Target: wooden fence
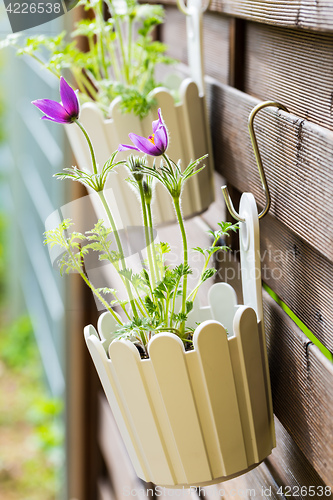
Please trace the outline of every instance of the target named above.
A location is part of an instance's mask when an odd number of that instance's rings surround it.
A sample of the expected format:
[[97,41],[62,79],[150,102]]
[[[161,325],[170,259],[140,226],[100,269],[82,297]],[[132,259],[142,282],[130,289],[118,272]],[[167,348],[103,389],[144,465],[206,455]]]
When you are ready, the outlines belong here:
[[[290,114],[269,107],[257,115],[255,128],[272,198],[271,212],[261,222],[261,243],[263,263],[263,279],[271,293],[264,291],[265,318],[277,435],[277,447],[269,458],[256,469],[241,477],[201,491],[201,497],[213,500],[223,498],[255,498],[279,499],[293,496],[302,499],[322,497],[329,498],[333,480],[333,364],[303,332],[308,328],[329,353],[333,352],[333,120],[333,2],[322,0],[285,1],[213,0],[204,22],[205,58],[207,81],[207,95],[216,169],[229,183],[236,203],[239,192],[252,191],[260,206],[263,196],[247,129],[247,118],[252,107],[262,100],[276,100],[288,107]],[[80,466],[81,475],[70,486],[71,496],[83,500],[109,500],[135,496],[139,498],[163,497],[158,490],[150,490],[137,479],[129,462],[105,399],[101,396],[95,417],[82,423],[80,433],[83,441],[88,429],[91,437]],[[158,34],[169,46],[169,54],[187,63],[185,20],[172,1],[166,3],[167,21]],[[97,384],[90,384],[95,387],[89,392],[84,385],[81,406],[77,407],[76,417],[95,400]],[[211,226],[222,212],[220,202],[201,218]],[[305,326],[301,329],[286,312],[290,309]],[[187,227],[198,235],[200,231],[192,220]],[[85,370],[94,378],[93,371],[87,358]],[[92,468],[94,476],[89,475],[91,462],[100,466]],[[272,298],[273,291],[280,300],[280,304]],[[191,498],[198,498],[198,492],[192,491]],[[99,494],[93,493],[97,484]],[[165,499],[172,493],[164,492]]]

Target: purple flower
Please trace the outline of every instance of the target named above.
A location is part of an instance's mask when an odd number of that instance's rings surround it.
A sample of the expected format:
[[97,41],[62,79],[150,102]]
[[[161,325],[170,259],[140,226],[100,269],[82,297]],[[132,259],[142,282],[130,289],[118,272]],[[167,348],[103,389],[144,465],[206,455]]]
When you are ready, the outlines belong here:
[[135,146],[120,144],[117,151],[136,150],[152,156],[158,156],[163,155],[167,148],[168,144],[168,135],[167,130],[162,118],[161,114],[161,110],[159,107],[158,112],[159,119],[152,122],[153,134],[147,138],[138,135],[130,132],[129,137]]
[[79,102],[75,91],[70,86],[62,76],[60,82],[60,95],[62,103],[57,102],[49,99],[42,99],[31,102],[45,114],[41,119],[44,119],[59,123],[72,123],[79,117]]

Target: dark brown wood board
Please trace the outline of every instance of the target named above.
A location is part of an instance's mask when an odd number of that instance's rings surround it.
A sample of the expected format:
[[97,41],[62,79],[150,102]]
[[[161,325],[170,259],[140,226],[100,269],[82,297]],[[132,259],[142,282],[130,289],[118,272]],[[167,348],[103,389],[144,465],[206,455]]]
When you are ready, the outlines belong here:
[[263,0],[259,1],[253,0],[212,0],[211,9],[231,16],[243,18],[261,23],[265,23],[292,28],[303,28],[318,31],[328,31],[333,30],[333,8],[332,3],[328,0],[296,0],[292,1],[282,0]]
[[244,91],[262,100],[278,100],[287,106],[291,112],[299,117],[324,126],[332,131],[333,125],[333,33],[314,33],[275,27],[249,22],[246,24],[245,59],[245,78]]
[[[263,163],[272,197],[271,214],[331,260],[333,259],[333,170],[331,166],[333,155],[333,133],[324,128],[301,119],[294,115],[272,108],[261,110],[255,120],[255,128]],[[208,100],[210,104],[210,117],[216,169],[234,186],[241,191],[252,191],[259,203],[264,204],[264,197],[247,127],[248,116],[253,107],[259,103],[257,99],[228,86],[213,82],[208,88]]]
[[262,279],[296,315],[322,343],[328,349],[333,353],[333,313],[332,309],[333,295],[333,263],[292,231],[288,229],[274,217],[268,215],[260,221],[262,272]]
[[[275,425],[277,445],[271,454],[265,462],[268,468],[273,474],[278,485],[282,487],[281,491],[292,494],[294,498],[301,500],[310,500],[321,496],[321,492],[325,493],[325,484],[300,450],[286,430],[276,417],[275,419]],[[332,494],[327,494],[327,496],[323,494],[323,498],[332,499]],[[326,493],[329,493],[327,488]]]
[[268,340],[269,360],[271,379],[274,412],[300,449],[325,483],[333,487],[333,422],[332,418],[333,410],[333,365],[310,341],[299,329],[296,325],[265,291],[264,294],[265,329]]
[[[207,12],[204,17],[203,22],[203,36],[204,58],[205,73],[210,75],[216,78],[223,83],[227,83],[228,79],[229,39],[229,19],[218,14]],[[168,45],[168,54],[183,63],[187,64],[186,18],[179,10],[173,7],[166,7],[166,22],[161,29],[162,41]]]
[[[296,0],[292,1],[282,0],[261,0],[260,2],[255,0],[212,0],[209,9],[229,16],[241,18],[256,22],[297,29],[303,29],[317,31],[333,31],[333,7],[330,0]],[[175,5],[176,0],[162,0],[160,3]]]

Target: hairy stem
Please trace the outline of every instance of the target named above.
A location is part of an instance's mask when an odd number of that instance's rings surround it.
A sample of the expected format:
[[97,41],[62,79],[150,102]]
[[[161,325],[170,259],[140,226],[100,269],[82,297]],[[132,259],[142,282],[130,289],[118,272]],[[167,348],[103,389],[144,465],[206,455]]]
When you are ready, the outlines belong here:
[[[100,198],[109,220],[113,233],[115,237],[117,248],[120,255],[120,259],[122,268],[124,270],[126,269],[126,265],[122,246],[118,231],[115,222],[108,204],[104,195],[103,191],[97,191]],[[130,284],[125,279],[125,285],[128,296],[131,306],[134,317],[138,317],[138,315]]]
[[107,79],[108,75],[108,71],[106,62],[105,55],[104,45],[105,35],[103,27],[104,27],[104,14],[103,10],[104,6],[104,2],[105,1],[101,0],[99,7],[99,15],[98,15],[100,31],[99,40],[99,44],[101,56],[103,70],[104,74],[104,78]]
[[[202,282],[202,277],[207,268],[209,262],[212,255],[213,254],[208,254],[208,256],[206,257],[204,265],[202,270],[197,284],[189,295],[187,299],[187,300],[191,299],[193,301],[194,301],[198,292],[200,286]],[[220,234],[218,237],[216,237],[212,245],[213,248],[214,246],[215,248],[216,244],[220,238]]]
[[156,250],[154,242],[153,225],[152,219],[151,204],[146,202],[148,221],[149,231],[150,235],[150,239],[152,246],[152,251],[155,269],[157,281],[160,281],[161,277],[160,276],[160,271],[158,265],[156,253]]
[[89,136],[82,124],[78,121],[80,120],[75,119],[74,121],[79,127],[83,133],[87,141],[90,151],[92,163],[94,174],[97,174],[97,167],[96,158],[92,144]]
[[152,246],[150,240],[149,230],[148,226],[147,211],[142,182],[143,181],[138,181],[142,210],[144,224],[145,236],[147,248],[147,253],[152,287],[154,289],[156,285],[156,282],[154,270],[152,254]]
[[[176,213],[181,233],[183,245],[184,268],[186,268],[188,264],[188,250],[187,239],[183,220],[180,207],[179,197],[175,197],[173,200]],[[183,277],[182,303],[182,313],[185,314],[186,310],[186,306],[187,284],[187,273]],[[183,335],[185,328],[185,321],[181,321],[180,330]]]

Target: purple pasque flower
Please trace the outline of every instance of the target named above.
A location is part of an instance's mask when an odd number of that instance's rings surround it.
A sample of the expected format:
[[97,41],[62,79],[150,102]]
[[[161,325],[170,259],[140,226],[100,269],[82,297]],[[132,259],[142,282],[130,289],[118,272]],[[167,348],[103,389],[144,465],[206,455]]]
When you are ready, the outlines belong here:
[[120,144],[117,151],[136,150],[149,155],[154,156],[159,156],[164,154],[168,146],[168,134],[167,129],[162,118],[161,110],[159,107],[158,112],[159,119],[152,122],[153,134],[147,138],[138,135],[130,132],[129,137],[135,146],[130,145]]
[[31,102],[45,114],[41,119],[49,120],[58,123],[73,123],[79,116],[79,102],[75,91],[70,86],[62,76],[60,82],[60,91],[61,103],[48,99],[42,99]]

